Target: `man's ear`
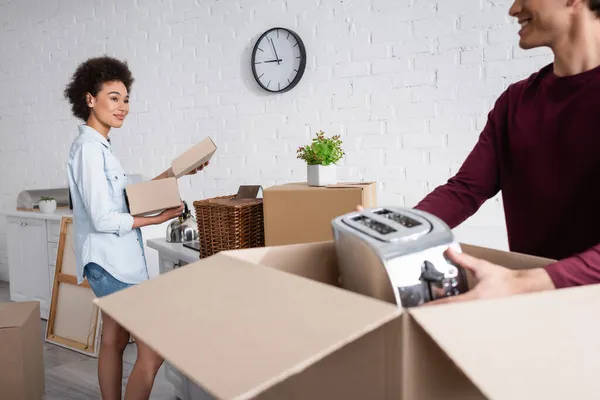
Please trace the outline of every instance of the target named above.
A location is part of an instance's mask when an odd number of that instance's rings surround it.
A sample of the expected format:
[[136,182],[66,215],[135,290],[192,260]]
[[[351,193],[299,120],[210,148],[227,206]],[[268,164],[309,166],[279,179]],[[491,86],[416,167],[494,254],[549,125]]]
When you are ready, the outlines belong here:
[[570,7],[580,7],[582,6],[587,7],[587,4],[588,0],[567,0],[567,6]]

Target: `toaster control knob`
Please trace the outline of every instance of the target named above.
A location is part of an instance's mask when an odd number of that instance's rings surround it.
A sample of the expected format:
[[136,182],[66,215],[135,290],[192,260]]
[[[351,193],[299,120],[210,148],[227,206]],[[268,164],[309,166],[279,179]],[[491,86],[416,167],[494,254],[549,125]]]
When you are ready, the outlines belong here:
[[430,282],[441,282],[444,278],[444,274],[436,269],[432,263],[428,261],[424,261],[422,266],[422,270],[421,279]]

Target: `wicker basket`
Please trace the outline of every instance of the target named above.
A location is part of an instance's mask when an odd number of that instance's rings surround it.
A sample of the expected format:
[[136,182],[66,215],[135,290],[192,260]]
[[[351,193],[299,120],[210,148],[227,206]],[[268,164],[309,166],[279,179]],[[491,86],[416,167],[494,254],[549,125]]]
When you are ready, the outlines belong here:
[[200,258],[206,258],[221,251],[264,246],[264,235],[263,202],[262,198],[237,199],[235,195],[218,197],[194,202],[198,226],[200,247]]

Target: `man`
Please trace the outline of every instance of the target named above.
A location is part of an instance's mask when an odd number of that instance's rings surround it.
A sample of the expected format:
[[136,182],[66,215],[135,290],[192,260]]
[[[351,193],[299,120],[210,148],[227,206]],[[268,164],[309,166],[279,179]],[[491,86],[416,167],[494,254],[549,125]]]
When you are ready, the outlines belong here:
[[437,188],[414,208],[433,213],[454,228],[476,212],[485,201],[502,191],[510,250],[559,260],[544,268],[517,272],[463,254],[449,253],[449,257],[474,274],[477,284],[466,294],[438,301],[431,304],[497,297],[582,285],[600,283],[600,183],[600,138],[600,0],[516,0],[508,12],[520,22],[520,46],[523,50],[547,45],[554,53],[554,62],[526,79],[513,84],[498,98],[477,143],[457,174],[444,185]]

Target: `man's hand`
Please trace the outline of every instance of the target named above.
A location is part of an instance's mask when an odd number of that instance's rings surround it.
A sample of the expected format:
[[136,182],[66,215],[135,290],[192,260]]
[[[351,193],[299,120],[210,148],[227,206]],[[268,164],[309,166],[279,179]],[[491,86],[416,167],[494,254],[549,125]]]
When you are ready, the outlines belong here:
[[486,299],[506,297],[518,294],[550,290],[555,289],[554,285],[549,276],[544,269],[539,268],[526,270],[511,270],[471,256],[448,249],[446,254],[450,260],[473,274],[475,281],[474,287],[469,291],[461,295],[445,298],[427,303],[426,305],[434,305],[459,302],[480,299]]
[[[502,266],[496,265],[484,260],[475,258],[464,253],[458,253],[449,248],[446,253],[449,259],[469,272],[473,275],[475,281],[474,286],[471,290],[463,294],[456,296],[448,297],[426,303],[425,306],[459,302],[481,299],[486,299],[506,297],[518,294],[551,290],[555,289],[555,286],[547,272],[543,269],[539,268],[524,270],[512,270]],[[364,210],[363,206],[358,205],[356,209],[359,213]]]
[[209,165],[209,162],[206,162],[201,166],[189,172],[187,175],[193,175],[202,170],[207,166]]

